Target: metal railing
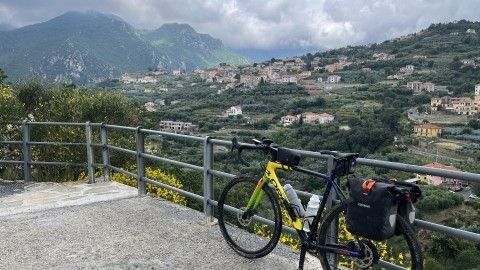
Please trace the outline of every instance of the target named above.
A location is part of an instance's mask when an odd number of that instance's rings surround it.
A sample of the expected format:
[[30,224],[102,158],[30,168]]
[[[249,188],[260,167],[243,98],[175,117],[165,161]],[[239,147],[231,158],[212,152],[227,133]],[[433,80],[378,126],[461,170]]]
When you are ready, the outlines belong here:
[[[203,203],[203,210],[207,219],[213,220],[214,210],[218,203],[213,197],[214,176],[234,179],[235,175],[222,171],[214,170],[214,145],[230,147],[232,142],[210,138],[172,133],[135,127],[130,127],[100,123],[36,122],[23,121],[8,123],[14,125],[20,125],[22,130],[22,141],[0,141],[0,144],[22,144],[23,160],[0,160],[0,164],[14,164],[23,166],[24,181],[32,181],[32,165],[48,165],[52,166],[59,165],[82,166],[87,168],[89,184],[95,182],[95,168],[102,168],[104,178],[109,180],[112,172],[118,172],[133,177],[137,180],[138,190],[139,195],[146,194],[146,184],[150,184],[176,192]],[[203,144],[203,166],[196,165],[153,155],[145,152],[145,137],[152,135],[188,140]],[[145,160],[151,160],[185,168],[203,173],[203,195],[195,194],[148,178],[145,174]],[[358,158],[357,164],[367,166],[451,178],[471,182],[480,182],[480,174],[446,170],[407,164],[362,158]],[[72,163],[57,161],[37,161],[31,160],[31,148],[36,145],[86,146],[86,163]],[[48,142],[30,141],[31,127],[40,125],[54,126],[72,126],[85,127],[85,142]],[[463,239],[480,242],[480,234],[475,233],[422,220],[416,219],[414,224],[420,228],[441,233]],[[108,144],[108,130],[123,130],[129,132],[134,132],[136,144],[135,151]],[[137,169],[135,173],[112,165],[110,161],[110,154],[113,151],[135,156]],[[331,171],[333,163],[330,156],[311,151],[295,150],[304,157],[314,158],[327,160],[327,173]],[[94,144],[92,134],[92,128],[100,128],[100,142]],[[95,148],[102,150],[102,163],[95,163],[94,153]],[[392,269],[404,269],[385,262],[383,266]],[[297,191],[298,195],[309,196],[314,194],[302,191]],[[284,231],[295,232],[293,228],[284,226]],[[239,209],[228,209],[234,211]]]

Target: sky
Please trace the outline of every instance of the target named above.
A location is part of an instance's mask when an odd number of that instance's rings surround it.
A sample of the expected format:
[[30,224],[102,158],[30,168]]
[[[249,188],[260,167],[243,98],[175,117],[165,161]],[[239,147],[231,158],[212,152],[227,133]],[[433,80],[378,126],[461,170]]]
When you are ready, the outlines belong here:
[[334,48],[350,45],[366,44],[378,42],[405,34],[412,33],[427,27],[432,23],[445,22],[464,19],[480,22],[480,0],[321,0],[150,0],[0,0],[0,23],[6,23],[19,27],[45,21],[68,11],[96,11],[118,15],[136,28],[147,29],[157,28],[164,23],[176,22],[189,24],[201,33],[207,33],[222,40],[227,46],[234,48],[268,49],[291,48]]

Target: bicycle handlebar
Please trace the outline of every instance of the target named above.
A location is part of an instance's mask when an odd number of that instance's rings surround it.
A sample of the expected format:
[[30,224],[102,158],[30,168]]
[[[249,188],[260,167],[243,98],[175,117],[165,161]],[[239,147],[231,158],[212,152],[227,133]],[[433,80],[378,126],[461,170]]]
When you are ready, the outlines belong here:
[[243,159],[241,155],[241,154],[244,149],[251,150],[262,150],[267,153],[269,152],[273,155],[276,153],[277,149],[270,146],[272,143],[272,141],[267,139],[262,139],[262,141],[255,139],[253,139],[254,145],[251,144],[239,143],[237,137],[232,138],[232,148],[231,150],[232,152],[236,149],[238,149],[238,153],[237,157],[240,162],[244,165],[248,167],[251,165]]
[[[242,143],[238,142],[238,138],[234,137],[232,140],[232,152],[236,149],[238,149],[238,153],[237,157],[240,163],[248,167],[251,165],[243,159],[241,154],[244,149],[251,150],[263,150],[266,154],[270,153],[272,157],[272,160],[276,160],[279,149],[275,147],[272,147],[273,141],[265,138],[261,140],[253,139],[253,145],[251,144]],[[355,165],[355,160],[360,156],[356,153],[344,153],[335,151],[323,150],[318,153],[334,156],[336,162],[335,169],[335,173],[339,175],[343,175],[353,173],[353,168]]]

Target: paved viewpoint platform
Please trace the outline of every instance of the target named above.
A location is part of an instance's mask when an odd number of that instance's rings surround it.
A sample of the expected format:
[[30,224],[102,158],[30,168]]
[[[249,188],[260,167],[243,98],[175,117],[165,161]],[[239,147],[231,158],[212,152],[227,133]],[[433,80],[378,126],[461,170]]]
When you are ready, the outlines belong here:
[[[278,246],[274,252],[263,258],[255,260],[250,260],[240,257],[229,248],[223,239],[217,225],[206,225],[203,213],[165,201],[147,196],[138,197],[136,189],[113,182],[90,184],[77,183],[73,184],[43,183],[24,184],[16,182],[0,181],[0,269],[223,269],[297,269],[298,254],[282,245]],[[317,260],[309,258],[307,269],[321,269]]]

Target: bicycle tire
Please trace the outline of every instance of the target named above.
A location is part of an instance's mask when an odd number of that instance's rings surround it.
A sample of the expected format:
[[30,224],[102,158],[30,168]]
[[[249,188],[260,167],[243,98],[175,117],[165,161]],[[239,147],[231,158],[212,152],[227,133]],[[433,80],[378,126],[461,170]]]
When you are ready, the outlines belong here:
[[[265,213],[272,214],[274,225],[271,234],[266,237],[258,236],[252,233],[257,228],[264,225],[255,225],[263,223],[252,223],[257,221],[252,218],[248,224],[241,224],[241,221],[245,223],[245,221],[241,220],[240,214],[236,213],[233,214],[224,207],[227,205],[240,209],[247,206],[247,203],[258,181],[247,177],[239,177],[231,180],[224,188],[218,202],[218,221],[220,229],[224,238],[230,247],[236,252],[242,256],[248,258],[259,258],[268,254],[274,249],[278,242],[281,234],[282,226],[282,217],[279,203],[275,194],[268,185],[264,185],[262,189],[265,193],[260,204],[261,210],[257,209],[255,212],[265,218]],[[247,230],[248,236],[252,238],[253,243],[261,242],[258,248],[250,248],[241,244],[237,235],[236,239],[232,234],[239,230]],[[237,197],[239,205],[231,205],[238,202],[230,200],[233,195]],[[240,187],[241,194],[235,193],[237,187]],[[269,207],[268,210],[263,208]],[[243,184],[247,187],[242,187]]]
[[[396,224],[399,235],[395,236],[397,241],[401,241],[402,236],[408,247],[409,254],[405,254],[403,257],[410,258],[408,263],[402,266],[414,270],[423,270],[423,257],[421,247],[417,239],[414,231],[404,218],[397,214]],[[332,208],[326,215],[318,233],[318,245],[325,245],[328,237],[328,229],[331,223],[338,218],[341,220],[340,216],[346,214],[347,205],[346,203],[342,203]],[[337,254],[320,250],[318,251],[323,270],[338,269],[340,263],[340,258],[348,258]],[[334,265],[328,261],[328,255],[333,256],[337,256],[333,259]],[[385,269],[378,265],[374,265],[374,269]],[[367,269],[365,268],[357,267],[352,269]],[[355,259],[350,257],[353,263]],[[379,242],[371,241],[374,243],[381,243]],[[342,224],[338,225],[342,227]]]

